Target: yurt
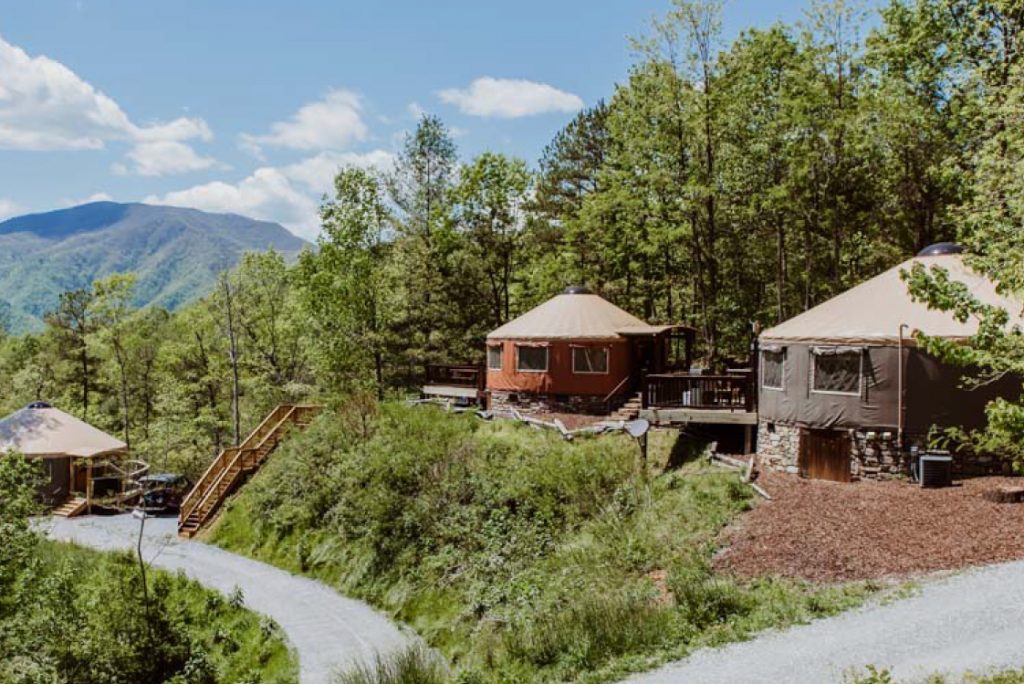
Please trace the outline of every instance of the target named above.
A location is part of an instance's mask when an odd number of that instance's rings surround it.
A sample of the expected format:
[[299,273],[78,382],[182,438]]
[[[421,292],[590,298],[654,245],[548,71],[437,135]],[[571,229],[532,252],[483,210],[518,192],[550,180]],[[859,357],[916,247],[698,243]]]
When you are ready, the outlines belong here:
[[46,480],[40,493],[43,499],[49,503],[62,503],[75,491],[90,495],[93,488],[93,466],[99,458],[121,455],[127,452],[126,444],[81,420],[43,402],[34,402],[0,420],[0,452],[16,452],[33,459],[41,459],[45,468]]
[[[1021,381],[1011,377],[973,389],[964,386],[962,369],[944,364],[915,345],[914,333],[965,341],[977,331],[976,321],[959,322],[951,313],[929,308],[925,303],[913,300],[901,275],[916,263],[946,269],[952,279],[965,284],[979,300],[1008,310],[1013,324],[1024,325],[1021,303],[998,292],[994,282],[968,268],[959,246],[941,242],[891,269],[783,323],[763,331],[759,338],[758,451],[763,464],[812,477],[845,481],[858,477],[881,477],[910,472],[912,447],[927,448],[932,430],[956,426],[972,428],[984,426],[984,406],[996,396],[1020,397]],[[979,455],[955,454],[954,468],[964,472],[1002,471],[1008,466]]]
[[643,372],[661,372],[667,364],[672,341],[682,336],[687,338],[687,330],[678,326],[651,325],[582,287],[572,287],[489,333],[486,340],[486,386],[491,406],[537,404],[553,410],[600,413],[622,398],[636,392]]

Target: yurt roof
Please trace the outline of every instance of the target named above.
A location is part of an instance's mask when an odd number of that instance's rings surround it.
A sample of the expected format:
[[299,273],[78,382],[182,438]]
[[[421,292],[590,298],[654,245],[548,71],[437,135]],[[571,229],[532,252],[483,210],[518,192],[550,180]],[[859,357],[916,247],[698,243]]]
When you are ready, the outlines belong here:
[[550,299],[489,333],[487,338],[491,340],[504,339],[537,340],[614,340],[633,335],[653,335],[672,327],[650,325],[601,297],[582,288],[572,288]]
[[17,411],[0,420],[0,452],[17,451],[27,456],[46,457],[71,456],[85,458],[125,451],[127,447],[124,442],[63,411],[44,404],[34,404]]
[[908,285],[900,276],[901,271],[910,270],[914,263],[920,263],[927,267],[937,266],[947,270],[951,279],[965,284],[974,296],[985,303],[1004,308],[1010,313],[1011,324],[1024,325],[1021,302],[998,292],[992,280],[972,270],[958,253],[941,253],[936,255],[914,257],[799,315],[762,332],[761,343],[793,342],[801,343],[888,345],[899,341],[901,325],[905,324],[904,338],[908,340],[917,330],[930,336],[964,340],[977,332],[976,320],[960,322],[949,312],[929,308],[926,303],[913,300],[908,291]]

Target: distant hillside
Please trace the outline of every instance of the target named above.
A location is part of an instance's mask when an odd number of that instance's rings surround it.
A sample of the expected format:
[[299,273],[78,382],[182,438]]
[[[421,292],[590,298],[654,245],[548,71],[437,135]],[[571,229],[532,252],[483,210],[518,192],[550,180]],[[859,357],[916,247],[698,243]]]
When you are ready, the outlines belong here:
[[135,272],[138,276],[137,305],[155,304],[174,309],[208,292],[218,272],[237,263],[244,252],[274,248],[291,260],[308,244],[277,224],[226,214],[212,214],[187,208],[98,202],[51,212],[21,216],[0,222],[0,311],[10,305],[12,328],[17,331],[39,328],[43,315],[54,308],[62,291],[89,286],[95,280],[116,272]]

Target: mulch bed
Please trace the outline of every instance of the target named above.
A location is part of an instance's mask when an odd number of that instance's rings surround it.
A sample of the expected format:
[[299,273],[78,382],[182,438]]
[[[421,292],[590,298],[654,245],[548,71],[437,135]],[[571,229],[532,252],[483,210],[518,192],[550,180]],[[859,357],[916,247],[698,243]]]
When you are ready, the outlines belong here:
[[772,472],[763,472],[757,480],[773,497],[771,501],[761,500],[719,537],[724,548],[715,559],[717,569],[742,576],[779,575],[825,582],[901,577],[928,572],[1001,562],[1024,558],[1024,503],[997,503],[984,499],[985,491],[1022,485],[1021,478],[991,477],[968,479],[946,489],[924,489],[910,483],[897,481],[864,481],[847,484],[813,480]]

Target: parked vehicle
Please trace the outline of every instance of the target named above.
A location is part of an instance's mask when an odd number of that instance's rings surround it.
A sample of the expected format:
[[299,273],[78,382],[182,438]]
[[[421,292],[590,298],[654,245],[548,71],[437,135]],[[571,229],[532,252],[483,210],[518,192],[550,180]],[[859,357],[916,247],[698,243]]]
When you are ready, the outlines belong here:
[[170,473],[163,473],[141,477],[139,482],[143,488],[142,499],[142,508],[148,512],[177,512],[180,508],[182,501],[192,487],[191,482],[182,475]]

